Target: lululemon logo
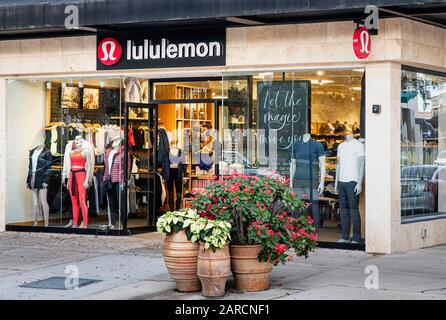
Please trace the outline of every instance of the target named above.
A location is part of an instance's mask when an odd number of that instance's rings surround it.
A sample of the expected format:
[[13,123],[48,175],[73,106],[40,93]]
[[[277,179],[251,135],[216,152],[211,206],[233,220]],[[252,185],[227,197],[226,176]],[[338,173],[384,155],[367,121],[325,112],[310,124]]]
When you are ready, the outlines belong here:
[[121,58],[122,54],[122,48],[121,46],[115,39],[111,38],[106,38],[102,40],[98,46],[98,58],[101,63],[108,66],[116,64]]
[[371,52],[371,40],[370,33],[368,29],[364,27],[361,27],[354,32],[353,39],[353,46],[355,54],[358,59],[364,59],[368,58]]
[[360,50],[362,54],[363,53],[369,54],[370,52],[368,46],[370,38],[369,33],[367,30],[362,30],[360,34],[361,48]]

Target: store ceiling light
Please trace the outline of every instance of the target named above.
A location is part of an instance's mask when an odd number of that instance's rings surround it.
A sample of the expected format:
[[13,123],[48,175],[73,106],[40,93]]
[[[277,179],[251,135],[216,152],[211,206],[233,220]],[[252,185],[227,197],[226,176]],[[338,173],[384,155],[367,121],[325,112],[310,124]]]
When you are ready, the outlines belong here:
[[332,80],[321,80],[313,79],[315,80],[311,80],[311,84],[316,85],[320,85],[329,84],[335,82]]
[[317,75],[319,76],[323,76],[324,74],[324,72],[322,71],[317,71]]
[[260,73],[257,75],[252,77],[255,79],[263,80],[267,79],[268,80],[272,80],[272,79],[274,75],[274,73],[272,72],[263,72],[265,73]]

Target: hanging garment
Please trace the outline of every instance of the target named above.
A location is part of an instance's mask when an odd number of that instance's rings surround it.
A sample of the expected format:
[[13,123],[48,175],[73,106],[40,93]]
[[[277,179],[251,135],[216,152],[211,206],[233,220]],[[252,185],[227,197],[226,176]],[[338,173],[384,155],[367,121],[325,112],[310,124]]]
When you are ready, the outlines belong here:
[[58,154],[58,135],[57,126],[53,126],[51,129],[51,153],[54,155]]
[[128,183],[128,208],[129,208],[128,212],[136,212],[137,208],[138,209],[136,197],[136,189],[134,176],[131,176]]
[[134,147],[136,145],[133,133],[133,130],[130,128],[128,128],[128,142],[131,147]]
[[138,173],[139,170],[138,167],[137,163],[138,159],[134,156],[132,156],[133,160],[132,159],[132,164],[131,173],[136,173],[134,174]]
[[168,136],[165,129],[160,129],[159,132],[159,140],[158,149],[157,160],[158,164],[162,169],[162,177],[166,180],[170,179],[169,178],[170,164],[169,156],[170,146],[168,138]]
[[52,141],[51,138],[52,132],[51,134],[51,130],[52,129],[48,128],[45,131],[45,141],[44,143],[47,148],[51,150]]

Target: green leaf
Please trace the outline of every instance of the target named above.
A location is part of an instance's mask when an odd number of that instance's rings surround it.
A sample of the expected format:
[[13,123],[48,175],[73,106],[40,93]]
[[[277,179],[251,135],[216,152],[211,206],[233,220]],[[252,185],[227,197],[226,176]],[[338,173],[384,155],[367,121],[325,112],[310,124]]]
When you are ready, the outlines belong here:
[[185,228],[189,227],[190,224],[191,226],[192,220],[188,219],[184,221],[183,224],[183,228]]

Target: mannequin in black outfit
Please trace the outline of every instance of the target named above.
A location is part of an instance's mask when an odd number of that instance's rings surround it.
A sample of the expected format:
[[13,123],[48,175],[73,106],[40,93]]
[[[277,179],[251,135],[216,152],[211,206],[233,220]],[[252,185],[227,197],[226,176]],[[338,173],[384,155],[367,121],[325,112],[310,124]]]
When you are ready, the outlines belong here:
[[[181,161],[181,149],[177,148],[176,141],[172,141],[169,152],[169,156],[170,168],[169,177],[167,180],[167,187],[169,194],[169,206],[171,211],[178,210],[181,206],[183,186],[183,174],[185,171],[184,165]],[[174,188],[175,186],[176,199],[174,207]]]
[[47,188],[49,184],[49,170],[52,160],[51,151],[43,144],[39,144],[29,152],[29,168],[26,182],[27,188],[32,191],[32,195],[34,211],[34,226],[38,225],[40,216],[41,206],[43,210],[45,227],[49,225],[49,207],[47,197],[48,192]]

